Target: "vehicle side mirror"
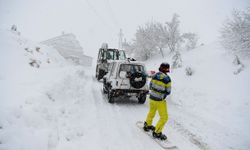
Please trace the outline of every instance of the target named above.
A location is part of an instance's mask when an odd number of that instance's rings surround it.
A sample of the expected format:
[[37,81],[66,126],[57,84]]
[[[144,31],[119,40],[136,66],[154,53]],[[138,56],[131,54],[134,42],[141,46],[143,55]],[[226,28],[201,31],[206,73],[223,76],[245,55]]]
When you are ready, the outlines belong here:
[[119,75],[120,75],[121,78],[126,78],[127,73],[125,71],[121,71]]

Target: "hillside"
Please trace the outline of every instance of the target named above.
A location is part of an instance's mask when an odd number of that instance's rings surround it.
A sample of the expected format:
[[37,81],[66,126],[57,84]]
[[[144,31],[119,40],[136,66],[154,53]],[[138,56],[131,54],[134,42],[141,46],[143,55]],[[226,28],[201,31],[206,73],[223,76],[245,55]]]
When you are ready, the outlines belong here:
[[[250,81],[249,77],[250,71],[249,67],[250,63],[249,60],[242,60],[245,67],[243,71],[236,75],[235,73],[239,67],[233,64],[234,57],[227,53],[220,45],[221,44],[215,42],[209,45],[202,46],[187,52],[183,52],[182,57],[182,67],[177,69],[172,69],[170,75],[172,77],[173,87],[173,92],[170,98],[170,108],[169,112],[173,120],[175,120],[188,130],[186,134],[190,133],[197,135],[205,141],[207,141],[207,143],[211,149],[249,149],[250,138],[249,133],[250,129],[248,125],[250,122],[250,110],[248,94],[250,87]],[[159,55],[147,62],[149,70],[154,70],[158,68],[159,63],[164,61],[171,62],[171,56],[162,59]],[[193,72],[193,76],[187,76],[185,69],[188,67],[192,68]],[[176,129],[180,128],[177,124]]]
[[[144,150],[161,149],[158,145],[139,130],[135,125],[136,121],[145,119],[149,105],[149,99],[143,106],[133,99],[119,99],[112,105],[108,103],[107,98],[102,92],[102,82],[98,82],[94,77],[95,67],[90,68],[69,64],[60,56],[56,50],[36,43],[10,31],[0,30],[0,129],[0,150],[7,150],[77,150],[81,149],[108,150]],[[183,66],[178,69],[172,69],[170,75],[172,79],[173,87],[172,95],[167,98],[169,109],[169,121],[164,131],[170,140],[182,150],[215,150],[219,149],[228,150],[237,149],[246,150],[250,148],[249,124],[250,112],[249,99],[247,93],[250,88],[249,69],[250,61],[243,60],[245,67],[243,71],[235,76],[234,72],[237,68],[232,62],[232,57],[226,53],[217,42],[182,54]],[[167,61],[171,59],[156,57],[146,62],[148,70],[156,70],[162,61]],[[184,69],[189,65],[194,71],[192,76],[187,76]]]
[[49,99],[50,95],[46,92],[51,90],[51,86],[63,80],[67,75],[74,71],[71,65],[67,63],[64,59],[56,50],[34,42],[21,36],[16,32],[5,30],[0,30],[0,98],[0,150],[21,149],[46,149],[47,145],[43,145],[44,132],[49,129],[45,118],[47,117],[42,106],[43,102]]

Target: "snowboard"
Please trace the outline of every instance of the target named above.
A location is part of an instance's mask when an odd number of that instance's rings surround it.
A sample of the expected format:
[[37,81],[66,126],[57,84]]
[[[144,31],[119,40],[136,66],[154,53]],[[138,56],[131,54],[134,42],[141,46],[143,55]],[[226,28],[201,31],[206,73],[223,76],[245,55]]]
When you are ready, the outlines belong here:
[[178,150],[178,147],[172,144],[168,139],[166,140],[161,140],[153,137],[152,135],[152,131],[145,132],[143,128],[144,124],[145,123],[141,121],[137,121],[136,124],[136,125],[139,129],[153,140],[160,146],[164,149],[169,150]]

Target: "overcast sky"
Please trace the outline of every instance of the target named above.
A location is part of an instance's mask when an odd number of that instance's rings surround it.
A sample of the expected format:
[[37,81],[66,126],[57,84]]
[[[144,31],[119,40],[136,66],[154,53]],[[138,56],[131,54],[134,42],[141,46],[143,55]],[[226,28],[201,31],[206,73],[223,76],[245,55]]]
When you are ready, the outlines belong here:
[[175,13],[179,14],[181,23],[181,32],[194,32],[198,34],[200,38],[200,43],[209,43],[217,40],[219,30],[223,21],[230,15],[232,10],[235,9],[243,10],[248,6],[250,6],[248,0],[0,0],[0,28],[9,29],[12,24],[16,24],[22,35],[35,41],[42,41],[59,35],[63,32],[68,33],[74,33],[82,45],[84,49],[85,54],[93,56],[97,54],[98,49],[103,42],[107,42],[110,47],[118,48],[118,35],[120,28],[123,30],[124,36],[128,41],[132,40],[138,26],[144,24],[149,21],[154,21],[163,23],[170,20],[174,12]]

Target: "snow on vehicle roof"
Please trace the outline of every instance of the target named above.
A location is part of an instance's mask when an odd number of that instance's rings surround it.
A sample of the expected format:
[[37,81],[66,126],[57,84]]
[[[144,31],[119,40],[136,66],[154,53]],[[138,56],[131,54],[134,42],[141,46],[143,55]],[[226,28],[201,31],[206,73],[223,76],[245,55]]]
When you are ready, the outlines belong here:
[[113,63],[112,62],[120,64],[131,64],[144,65],[142,66],[146,65],[142,62],[140,61],[136,61],[122,60],[108,60],[109,63]]

